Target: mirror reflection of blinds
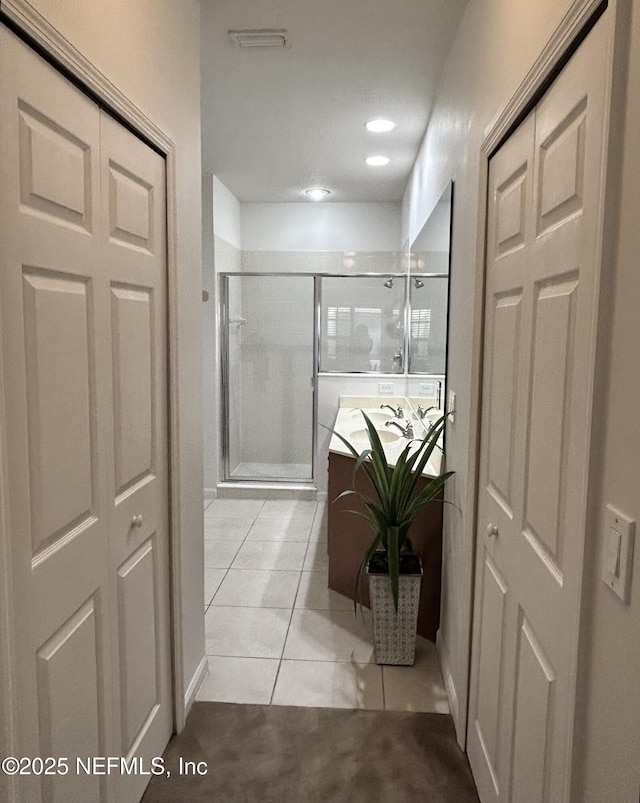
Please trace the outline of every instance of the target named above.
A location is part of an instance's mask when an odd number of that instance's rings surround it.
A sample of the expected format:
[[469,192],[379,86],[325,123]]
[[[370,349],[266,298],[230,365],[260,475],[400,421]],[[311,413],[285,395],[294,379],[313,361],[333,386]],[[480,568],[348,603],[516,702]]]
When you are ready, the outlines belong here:
[[429,338],[431,321],[431,309],[411,309],[411,335],[413,339],[420,340],[428,340]]

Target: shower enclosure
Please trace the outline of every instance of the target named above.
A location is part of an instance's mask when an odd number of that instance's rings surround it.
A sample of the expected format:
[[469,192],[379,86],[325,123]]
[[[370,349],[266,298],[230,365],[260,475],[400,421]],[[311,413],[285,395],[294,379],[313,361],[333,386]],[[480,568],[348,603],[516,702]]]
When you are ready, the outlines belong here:
[[223,475],[229,481],[313,483],[315,323],[314,276],[236,274],[222,276],[222,317]]
[[416,374],[441,382],[445,373],[448,275],[444,273],[387,274],[338,274],[248,273],[221,273],[222,455],[222,474],[225,482],[312,484],[314,480],[315,426],[315,391],[318,376],[370,374],[411,376]]

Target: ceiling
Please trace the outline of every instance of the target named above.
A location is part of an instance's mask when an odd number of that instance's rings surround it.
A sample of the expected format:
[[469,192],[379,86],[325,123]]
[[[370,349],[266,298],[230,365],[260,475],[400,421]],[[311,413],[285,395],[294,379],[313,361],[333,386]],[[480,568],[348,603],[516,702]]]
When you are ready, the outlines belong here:
[[[400,201],[425,130],[439,78],[468,0],[201,0],[203,170],[216,175],[242,202],[287,202],[304,200],[303,189],[316,186],[330,188],[333,201]],[[287,29],[289,37],[286,47],[238,49],[230,42],[229,29]],[[363,127],[366,121],[380,117],[396,121],[397,127],[388,134],[371,134]],[[378,153],[391,159],[387,167],[367,167],[364,158]]]

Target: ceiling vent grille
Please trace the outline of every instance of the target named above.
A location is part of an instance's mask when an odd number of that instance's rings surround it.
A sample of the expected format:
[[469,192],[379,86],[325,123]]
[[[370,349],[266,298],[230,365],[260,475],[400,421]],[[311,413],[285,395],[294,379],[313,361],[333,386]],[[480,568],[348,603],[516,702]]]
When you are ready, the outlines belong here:
[[229,30],[228,33],[235,47],[239,48],[276,47],[283,47],[287,44],[288,38],[288,32],[283,29],[255,29],[253,30]]

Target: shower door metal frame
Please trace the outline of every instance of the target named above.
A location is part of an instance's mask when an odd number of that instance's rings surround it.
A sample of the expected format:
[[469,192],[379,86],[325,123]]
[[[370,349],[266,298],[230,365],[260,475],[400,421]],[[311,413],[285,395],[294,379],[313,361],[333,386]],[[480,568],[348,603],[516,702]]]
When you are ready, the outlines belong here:
[[[261,486],[270,485],[311,488],[315,487],[316,481],[317,411],[318,402],[317,395],[317,383],[318,345],[319,339],[318,318],[319,279],[317,274],[298,272],[236,272],[220,272],[220,379],[221,383],[220,392],[220,430],[222,434],[221,467],[222,483],[237,485],[250,485]],[[229,428],[230,420],[229,375],[229,280],[233,278],[255,277],[289,277],[313,279],[313,303],[314,307],[312,341],[313,339],[311,387],[312,393],[311,478],[302,480],[287,478],[278,478],[232,477],[230,471],[230,441]]]
[[[346,372],[320,371],[320,341],[322,308],[321,283],[323,278],[390,278],[405,281],[403,320],[404,324],[403,349],[403,370],[396,375],[406,377],[433,376],[429,374],[409,374],[410,304],[410,283],[413,279],[450,278],[450,273],[432,272],[353,272],[349,273],[307,272],[288,272],[232,271],[220,273],[219,351],[220,361],[220,409],[221,455],[220,464],[221,482],[226,484],[263,486],[270,485],[311,488],[315,486],[317,474],[318,382],[319,375],[339,375]],[[230,456],[229,415],[230,411],[229,388],[229,280],[233,277],[289,277],[313,279],[313,301],[314,305],[313,326],[312,414],[312,439],[311,480],[280,479],[274,478],[266,479],[231,477],[229,460]],[[351,371],[347,374],[389,376],[379,371]],[[447,313],[447,348],[448,342],[449,307]]]

